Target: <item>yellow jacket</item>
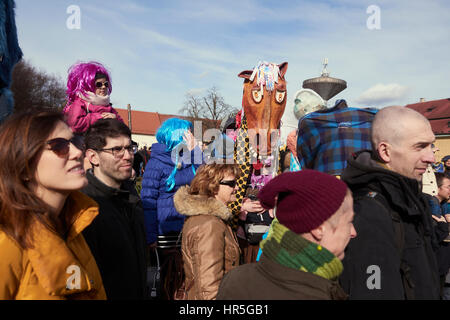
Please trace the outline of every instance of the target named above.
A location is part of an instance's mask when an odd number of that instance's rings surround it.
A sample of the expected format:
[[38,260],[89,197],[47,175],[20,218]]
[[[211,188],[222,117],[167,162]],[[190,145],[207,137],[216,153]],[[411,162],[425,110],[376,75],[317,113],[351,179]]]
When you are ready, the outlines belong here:
[[30,231],[33,236],[34,249],[24,249],[0,228],[0,299],[53,300],[78,299],[107,299],[100,274],[94,258],[81,232],[89,225],[98,214],[98,206],[95,201],[79,192],[73,192],[70,196],[75,204],[68,209],[72,212],[76,212],[76,219],[71,227],[66,241],[37,221],[31,225]]

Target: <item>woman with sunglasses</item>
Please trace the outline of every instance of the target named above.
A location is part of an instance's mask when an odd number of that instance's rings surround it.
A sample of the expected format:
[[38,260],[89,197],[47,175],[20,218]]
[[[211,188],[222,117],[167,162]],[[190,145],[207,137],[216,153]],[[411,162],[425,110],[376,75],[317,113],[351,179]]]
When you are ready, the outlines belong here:
[[90,250],[81,233],[94,219],[98,213],[98,206],[92,199],[77,191],[88,184],[82,164],[84,146],[79,136],[74,135],[70,129],[63,121],[63,117],[60,113],[48,112],[17,114],[9,119],[0,128],[0,206],[0,299],[54,300],[73,299],[107,299],[99,270]]
[[66,116],[66,121],[74,133],[84,133],[89,127],[99,119],[116,118],[123,122],[122,118],[112,106],[110,102],[110,95],[112,91],[111,78],[108,72],[104,66],[97,62],[89,62],[87,63],[77,63],[70,67],[67,82],[67,104],[63,111]]
[[186,217],[182,233],[182,251],[185,276],[186,299],[191,300],[211,300],[216,298],[221,280],[226,273],[239,265],[240,251],[236,236],[227,222],[233,215],[226,205],[236,200],[235,194],[237,189],[236,182],[238,175],[238,166],[231,164],[218,164],[214,163],[200,167],[190,186],[181,187],[174,196],[174,204],[178,212]]

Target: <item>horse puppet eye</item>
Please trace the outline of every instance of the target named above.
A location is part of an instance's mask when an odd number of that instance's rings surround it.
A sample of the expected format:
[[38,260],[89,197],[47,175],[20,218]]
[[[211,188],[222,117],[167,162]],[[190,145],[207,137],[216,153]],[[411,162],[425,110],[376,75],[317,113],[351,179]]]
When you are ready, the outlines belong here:
[[278,103],[282,103],[285,98],[286,92],[287,91],[280,91],[276,90],[275,97],[275,98]]
[[253,100],[257,103],[261,102],[263,96],[260,90],[259,89],[255,89],[253,90],[252,91],[252,96]]

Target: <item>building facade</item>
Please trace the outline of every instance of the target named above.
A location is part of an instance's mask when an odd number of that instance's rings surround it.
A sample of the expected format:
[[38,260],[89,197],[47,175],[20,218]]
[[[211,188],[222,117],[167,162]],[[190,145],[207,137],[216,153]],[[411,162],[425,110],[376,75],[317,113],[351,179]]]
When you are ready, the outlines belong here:
[[429,101],[422,101],[418,103],[406,105],[408,107],[417,111],[426,117],[430,121],[432,129],[436,137],[435,145],[440,149],[436,154],[436,160],[439,161],[445,156],[450,154],[450,98],[446,98],[448,99],[444,99]]
[[[150,112],[130,110],[131,122],[131,127],[130,125],[128,109],[115,108],[124,121],[126,125],[130,127],[132,134],[132,140],[138,143],[140,149],[144,147],[150,148],[152,144],[157,142],[156,137],[156,133],[163,122],[170,118],[179,118],[191,121],[194,125],[194,134],[203,136],[205,129],[213,127],[220,128],[220,121],[215,121],[204,119],[196,119],[201,122],[194,123],[193,119],[189,117],[179,115],[161,114],[157,112]],[[195,132],[200,128],[201,134]],[[204,140],[199,137],[195,136],[199,140]]]

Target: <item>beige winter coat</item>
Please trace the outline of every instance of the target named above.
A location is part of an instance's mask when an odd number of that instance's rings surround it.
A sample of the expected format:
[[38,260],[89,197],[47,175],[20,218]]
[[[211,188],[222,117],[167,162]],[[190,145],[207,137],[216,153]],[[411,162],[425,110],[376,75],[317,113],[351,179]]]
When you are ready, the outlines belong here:
[[214,198],[197,195],[191,195],[188,193],[189,187],[181,187],[176,193],[174,197],[174,202],[176,210],[181,214],[187,216],[182,232],[182,251],[185,274],[185,286],[187,293],[187,299],[192,300],[208,300],[215,299],[217,294],[220,283],[224,275],[239,264],[240,251],[237,239],[230,227],[226,222],[231,218],[231,213],[225,205]]

